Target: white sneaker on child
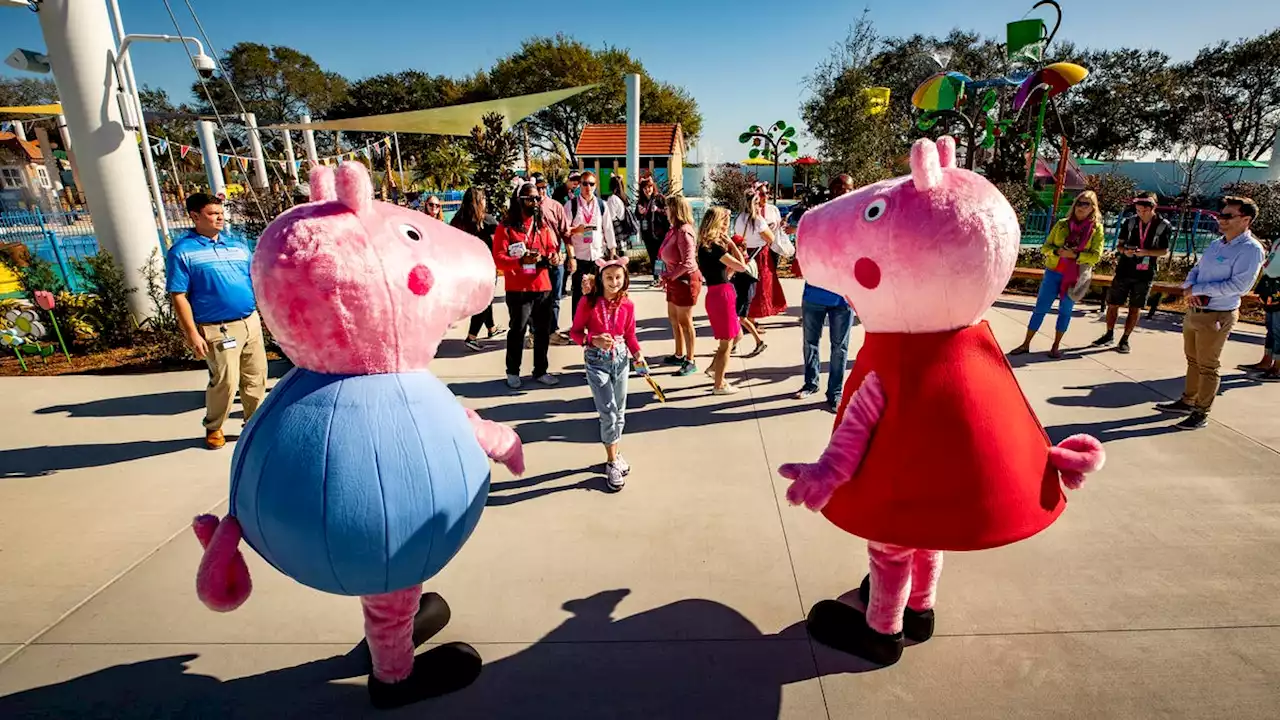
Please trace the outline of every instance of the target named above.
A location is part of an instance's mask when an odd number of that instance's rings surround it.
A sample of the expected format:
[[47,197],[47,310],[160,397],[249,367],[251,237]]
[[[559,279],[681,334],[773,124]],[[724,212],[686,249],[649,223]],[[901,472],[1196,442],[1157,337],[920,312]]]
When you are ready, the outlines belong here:
[[605,467],[607,484],[611,491],[619,491],[624,487],[625,483],[624,474],[619,466],[616,462],[608,462]]
[[631,472],[631,468],[629,464],[623,456],[619,454],[614,462],[614,464],[618,466],[623,476],[627,476]]

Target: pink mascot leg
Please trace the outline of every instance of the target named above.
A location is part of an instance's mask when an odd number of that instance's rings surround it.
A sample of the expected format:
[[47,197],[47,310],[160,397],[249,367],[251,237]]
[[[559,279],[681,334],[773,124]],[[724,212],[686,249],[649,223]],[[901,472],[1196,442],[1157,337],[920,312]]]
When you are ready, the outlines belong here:
[[383,683],[392,684],[408,679],[413,669],[414,655],[413,628],[415,615],[419,607],[420,587],[415,586],[379,595],[361,597],[365,620],[365,630],[373,663],[373,676]]
[[911,587],[914,550],[876,542],[868,542],[868,551],[870,558],[870,594],[866,614],[867,624],[878,633],[885,635],[896,635],[903,630],[903,613],[906,608]]
[[937,584],[942,570],[942,551],[915,550],[912,561],[911,589],[907,606],[909,610],[919,613],[932,610],[934,605]]

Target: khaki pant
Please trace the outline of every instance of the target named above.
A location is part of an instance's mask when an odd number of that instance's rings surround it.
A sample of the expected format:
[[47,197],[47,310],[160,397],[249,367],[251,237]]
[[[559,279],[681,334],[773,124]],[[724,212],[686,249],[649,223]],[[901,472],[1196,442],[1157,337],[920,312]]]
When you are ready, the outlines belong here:
[[[205,359],[209,369],[210,378],[206,394],[206,418],[202,421],[207,433],[221,429],[227,418],[238,387],[244,414],[244,423],[248,422],[261,403],[265,395],[267,363],[260,316],[255,312],[246,319],[229,323],[200,325],[200,330],[209,347],[208,354]],[[236,348],[222,349],[223,327],[226,337],[235,338]]]
[[1219,372],[1221,352],[1238,317],[1238,311],[1202,311],[1188,309],[1183,325],[1184,350],[1187,361],[1187,371],[1182,401],[1205,413],[1209,412],[1219,389]]

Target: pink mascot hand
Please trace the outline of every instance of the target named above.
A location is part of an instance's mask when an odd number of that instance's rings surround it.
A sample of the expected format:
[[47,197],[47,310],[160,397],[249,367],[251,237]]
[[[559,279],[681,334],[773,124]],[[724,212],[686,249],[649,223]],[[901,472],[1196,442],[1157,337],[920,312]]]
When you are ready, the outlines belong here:
[[779,468],[779,475],[793,481],[787,492],[788,501],[794,505],[804,504],[809,510],[817,511],[823,508],[837,489],[854,476],[871,440],[871,435],[883,412],[886,400],[879,378],[873,371],[867,375],[846,408],[844,417],[819,461],[814,464],[785,464]]
[[1050,449],[1050,462],[1060,471],[1063,484],[1069,489],[1078,489],[1083,483],[1087,474],[1101,470],[1105,463],[1106,455],[1101,442],[1092,435],[1078,434],[1067,438]]
[[525,469],[522,442],[515,431],[503,425],[482,419],[476,412],[470,409],[464,409],[472,423],[476,439],[488,457],[502,464],[514,475],[519,476],[523,475]]
[[251,578],[244,558],[238,547],[241,537],[240,523],[233,517],[229,516],[220,521],[213,515],[200,515],[193,520],[193,530],[205,551],[197,573],[197,595],[206,606],[218,612],[229,612],[239,607],[250,595],[252,588]]

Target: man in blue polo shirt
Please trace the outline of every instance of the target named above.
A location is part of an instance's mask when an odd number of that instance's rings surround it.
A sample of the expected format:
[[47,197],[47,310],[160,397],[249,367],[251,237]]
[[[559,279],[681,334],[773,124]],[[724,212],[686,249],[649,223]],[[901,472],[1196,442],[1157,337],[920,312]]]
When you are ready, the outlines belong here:
[[250,279],[251,252],[243,241],[224,235],[225,217],[221,199],[197,192],[186,200],[186,209],[195,227],[174,243],[167,253],[167,286],[178,321],[190,350],[208,364],[210,378],[206,393],[206,416],[203,422],[208,449],[219,449],[226,444],[222,430],[238,387],[246,424],[264,399],[267,367],[262,328]]

